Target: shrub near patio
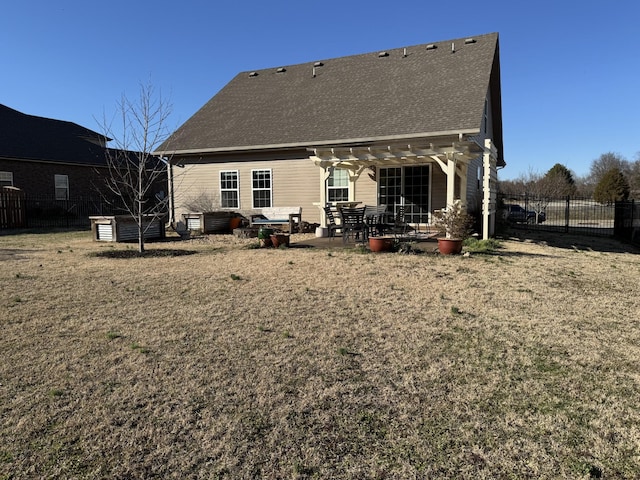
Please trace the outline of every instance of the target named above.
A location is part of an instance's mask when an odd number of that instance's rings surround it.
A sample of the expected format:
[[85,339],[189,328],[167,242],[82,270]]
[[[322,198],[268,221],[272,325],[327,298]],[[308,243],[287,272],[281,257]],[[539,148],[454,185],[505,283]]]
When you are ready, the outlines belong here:
[[127,247],[92,243],[85,232],[78,234],[0,236],[0,281],[2,306],[0,348],[0,478],[590,478],[635,478],[640,468],[638,453],[640,329],[637,318],[640,299],[628,291],[640,274],[639,258],[613,242],[601,248],[570,241],[568,248],[508,239],[491,255],[456,256],[360,254],[348,249],[247,249],[250,242],[219,236],[147,245],[149,249],[186,249],[194,255],[129,258],[95,256],[96,252]]

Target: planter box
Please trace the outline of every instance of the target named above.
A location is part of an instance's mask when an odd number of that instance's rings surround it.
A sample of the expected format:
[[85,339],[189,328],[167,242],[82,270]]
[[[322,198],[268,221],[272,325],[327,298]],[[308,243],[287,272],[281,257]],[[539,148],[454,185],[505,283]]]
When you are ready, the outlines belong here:
[[[94,241],[120,242],[133,241],[138,241],[138,226],[134,219],[128,215],[117,215],[113,216],[90,216],[92,235]],[[152,216],[145,223],[145,228],[144,239],[148,240],[165,238],[165,230],[164,219]]]
[[183,214],[183,218],[186,229],[193,232],[197,232],[202,234],[215,233],[229,233],[231,230],[231,223],[232,213],[225,211],[215,211],[211,212],[192,212]]

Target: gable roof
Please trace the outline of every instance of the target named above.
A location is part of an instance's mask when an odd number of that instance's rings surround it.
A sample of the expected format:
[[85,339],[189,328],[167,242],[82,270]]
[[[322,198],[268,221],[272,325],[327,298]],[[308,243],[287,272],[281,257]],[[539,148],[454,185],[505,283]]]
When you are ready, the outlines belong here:
[[494,143],[502,156],[502,137],[498,33],[466,38],[300,64],[240,73],[179,128],[158,150],[163,153],[183,154],[358,143],[399,138],[426,137],[441,134],[478,134],[482,123],[485,100],[490,90],[492,98]]
[[109,139],[103,135],[71,122],[52,119],[25,114],[0,104],[0,158],[65,163],[93,165],[105,165],[105,144]]

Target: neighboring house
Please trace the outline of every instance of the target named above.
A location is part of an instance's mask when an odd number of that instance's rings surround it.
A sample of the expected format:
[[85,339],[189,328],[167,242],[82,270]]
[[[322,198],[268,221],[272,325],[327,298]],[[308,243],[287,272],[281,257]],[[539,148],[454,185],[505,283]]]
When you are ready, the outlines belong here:
[[[106,145],[111,139],[101,134],[70,122],[24,114],[0,104],[0,187],[15,187],[21,190],[25,199],[26,221],[29,226],[49,226],[44,220],[48,218],[64,216],[66,224],[70,225],[68,217],[74,216],[74,225],[89,225],[89,215],[105,213],[125,213],[121,206],[121,199],[111,192],[105,184],[112,176],[108,165],[125,165],[123,154],[134,164],[138,162],[138,152],[111,149]],[[160,181],[155,180],[148,193],[149,202],[162,205],[161,199],[165,197],[167,190],[166,176],[163,172]],[[149,169],[164,169],[165,165],[152,156]],[[0,222],[1,227],[9,222]],[[33,221],[37,215],[38,222]]]
[[74,123],[24,114],[0,104],[0,186],[12,186],[21,189],[28,196],[50,196],[57,200],[66,200],[72,197],[97,197],[96,184],[102,181],[97,171],[106,167],[105,154],[107,137]]
[[500,71],[498,33],[483,35],[384,51],[240,73],[175,132],[157,151],[182,169],[170,169],[175,220],[204,198],[214,207],[250,212],[271,206],[302,206],[303,220],[324,224],[323,205],[354,201],[396,209],[403,205],[409,221],[415,224],[431,223],[431,213],[461,198],[469,210],[483,214],[482,230],[485,238],[494,232],[496,169],[505,165],[503,158]]

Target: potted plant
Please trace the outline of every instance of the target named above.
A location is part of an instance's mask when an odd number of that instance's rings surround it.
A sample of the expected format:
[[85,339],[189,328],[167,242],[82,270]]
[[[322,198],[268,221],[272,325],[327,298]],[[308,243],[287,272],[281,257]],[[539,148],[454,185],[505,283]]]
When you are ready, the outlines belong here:
[[459,254],[462,249],[462,242],[470,233],[473,222],[473,218],[467,213],[460,200],[456,200],[445,209],[441,210],[435,211],[433,215],[434,219],[434,225],[441,237],[438,238],[438,247],[441,254]]

